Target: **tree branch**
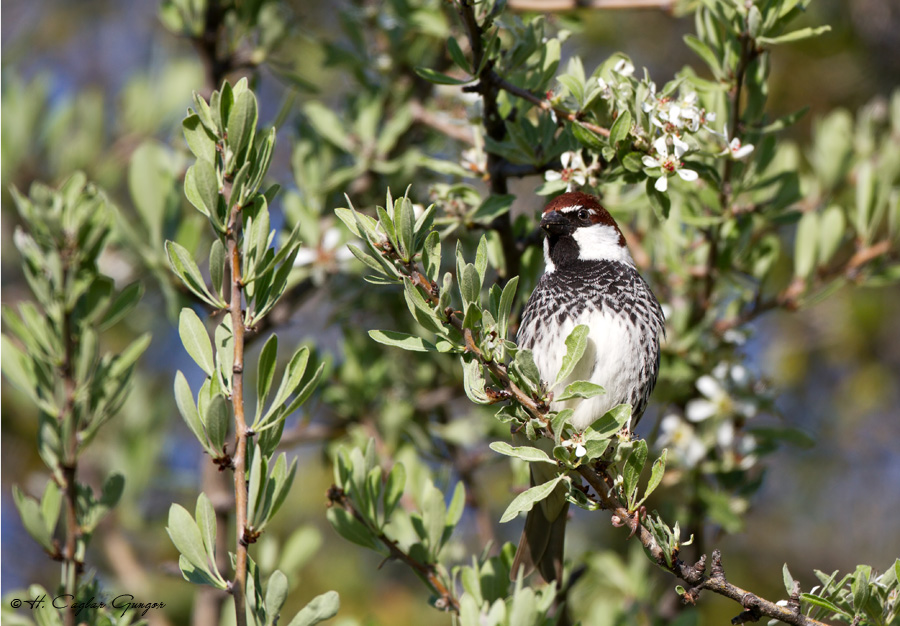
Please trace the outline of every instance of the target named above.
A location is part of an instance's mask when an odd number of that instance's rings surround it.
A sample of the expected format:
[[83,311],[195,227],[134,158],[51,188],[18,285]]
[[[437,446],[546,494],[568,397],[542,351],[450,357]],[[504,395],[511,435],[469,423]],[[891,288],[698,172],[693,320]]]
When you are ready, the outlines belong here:
[[670,11],[674,8],[675,0],[508,0],[507,4],[509,8],[515,11],[554,12],[566,12],[578,9],[607,10],[644,10],[653,9]]
[[[236,519],[236,555],[235,578],[229,590],[234,598],[237,626],[246,626],[246,597],[248,550],[247,527],[248,503],[247,478],[247,446],[249,434],[244,413],[243,390],[244,330],[242,303],[243,289],[239,243],[241,226],[240,207],[236,201],[232,209],[225,237],[227,243],[231,269],[231,284],[229,304],[232,326],[234,356],[232,386],[232,403],[235,426],[235,453],[233,458]],[[231,187],[227,180],[223,190],[226,205],[230,203]]]
[[[706,555],[693,565],[687,565],[674,555],[666,555],[648,529],[643,525],[639,514],[627,511],[610,493],[608,476],[594,467],[585,465],[578,468],[578,472],[594,490],[603,507],[613,513],[613,522],[629,527],[633,537],[637,537],[657,564],[691,586],[684,596],[684,602],[695,603],[701,590],[707,590],[738,602],[746,610],[732,620],[733,625],[749,621],[757,621],[760,617],[765,616],[796,626],[828,626],[823,623],[808,617],[799,612],[799,606],[789,608],[764,599],[727,581],[719,550],[713,550],[710,574],[706,575]],[[672,566],[668,565],[667,556],[672,559]]]

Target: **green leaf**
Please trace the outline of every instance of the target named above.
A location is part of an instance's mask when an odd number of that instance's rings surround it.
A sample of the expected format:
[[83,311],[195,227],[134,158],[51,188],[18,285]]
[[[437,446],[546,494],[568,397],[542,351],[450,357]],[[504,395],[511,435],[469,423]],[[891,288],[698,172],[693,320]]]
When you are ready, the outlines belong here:
[[629,510],[634,510],[636,503],[638,482],[648,456],[648,447],[645,440],[642,439],[637,441],[623,468],[623,489],[629,505]]
[[268,624],[275,624],[286,600],[289,588],[288,578],[279,570],[274,570],[269,578],[266,591],[265,602],[265,607]]
[[185,307],[181,312],[179,319],[179,335],[187,352],[208,376],[213,376],[215,368],[212,345],[204,324],[192,309]]
[[26,496],[17,486],[13,486],[13,493],[15,505],[19,512],[23,525],[28,533],[48,552],[52,554],[54,551],[51,534],[39,504],[36,499]]
[[422,259],[426,277],[433,282],[437,282],[439,277],[441,262],[441,242],[439,233],[433,230],[425,239]]
[[461,69],[470,74],[472,73],[472,69],[461,48],[455,37],[450,37],[447,42],[448,50],[452,59]]
[[587,346],[589,330],[588,326],[584,325],[577,325],[571,332],[565,340],[566,353],[563,358],[561,367],[556,378],[555,384],[565,381],[572,373],[581,359]]
[[783,566],[783,581],[786,591],[789,597],[793,593],[793,589],[794,579],[790,573],[788,567],[787,562]]
[[352,152],[354,148],[353,142],[345,131],[346,125],[336,113],[321,102],[313,100],[304,107],[304,112],[315,130],[325,139],[346,152]]
[[602,439],[611,437],[617,433],[629,420],[631,416],[631,406],[627,404],[621,404],[612,408],[598,420],[591,425],[592,433],[595,438]]
[[426,488],[422,511],[422,518],[426,533],[426,539],[431,558],[436,560],[441,547],[446,523],[446,507],[443,492],[430,483]]
[[471,401],[477,404],[489,404],[490,400],[485,391],[485,380],[482,365],[476,358],[470,358],[467,360],[465,356],[460,356],[464,375],[464,390]]
[[556,461],[552,459],[542,450],[533,446],[528,446],[514,447],[507,443],[503,442],[492,442],[489,447],[496,452],[508,456],[518,458],[529,463],[534,462],[543,462],[556,465]]
[[226,399],[221,394],[216,394],[212,398],[201,414],[201,418],[204,422],[209,440],[212,447],[217,453],[221,453],[227,436],[229,419],[229,412]]
[[818,36],[831,30],[831,26],[825,25],[824,26],[803,28],[777,37],[768,37],[762,36],[755,39],[759,44],[766,45],[776,45],[794,42]]
[[671,201],[667,194],[659,191],[654,187],[656,178],[648,177],[645,187],[646,193],[652,207],[658,218],[662,220],[668,219],[671,207]]
[[403,494],[406,482],[406,473],[405,468],[402,463],[398,462],[392,466],[386,482],[383,495],[383,507],[385,522],[388,522],[395,508]]
[[504,194],[502,195],[491,195],[486,198],[476,210],[472,213],[471,217],[472,221],[477,222],[490,223],[496,218],[505,214],[509,211],[516,197],[511,194]]
[[180,413],[188,426],[197,439],[204,447],[208,449],[208,442],[204,427],[194,401],[193,394],[183,373],[179,370],[176,375],[174,389],[176,404]]
[[717,54],[710,48],[708,44],[702,41],[693,35],[689,34],[684,36],[684,40],[687,46],[697,54],[708,66],[716,78],[720,77],[722,73],[721,65]]
[[196,263],[190,253],[182,246],[172,241],[166,241],[167,256],[172,269],[182,281],[197,297],[211,305],[220,308],[224,306],[223,302],[217,300],[212,296],[207,288],[203,277]]
[[180,553],[192,565],[207,575],[211,579],[215,579],[209,567],[210,558],[204,549],[203,539],[199,528],[190,514],[185,508],[177,504],[172,504],[169,513],[167,531],[173,543]]
[[393,331],[370,330],[368,334],[372,339],[381,344],[397,347],[410,351],[423,352],[436,351],[436,347],[429,342],[419,337],[405,333]]
[[360,546],[374,550],[376,546],[374,538],[370,530],[346,510],[336,507],[332,507],[327,510],[326,516],[328,520],[339,534],[346,539]]
[[212,504],[209,498],[205,493],[201,492],[198,497],[195,512],[196,521],[202,538],[205,551],[209,558],[209,562],[215,570],[215,556],[217,528],[216,514]]
[[609,141],[610,145],[615,146],[620,142],[626,139],[631,129],[632,123],[631,113],[626,109],[621,111],[616,119],[611,126],[610,129]]
[[811,210],[803,214],[798,223],[795,238],[795,260],[794,275],[800,278],[807,278],[815,268],[817,253],[817,246],[819,238],[819,215]]
[[335,616],[340,608],[339,594],[335,591],[328,591],[316,597],[299,612],[291,621],[287,626],[312,626]]
[[536,503],[548,498],[558,484],[566,477],[563,475],[557,475],[556,477],[546,482],[535,486],[523,492],[514,498],[500,519],[500,523],[505,523],[517,517],[520,513],[530,511]]
[[216,138],[203,124],[199,115],[195,114],[185,118],[182,123],[184,136],[190,150],[199,159],[211,163],[215,163],[216,151]]
[[561,401],[576,398],[591,398],[605,393],[605,389],[601,386],[587,381],[576,381],[566,386],[562,394],[554,397],[554,401]]
[[508,330],[509,320],[514,302],[517,287],[519,280],[519,276],[513,276],[503,288],[499,302],[497,314],[497,320],[500,338],[505,340]]
[[425,67],[416,67],[415,70],[416,74],[428,81],[436,84],[451,85],[462,85],[471,82],[473,78],[458,79]]
[[[256,98],[252,91],[248,90],[240,93],[235,100],[234,105],[230,112],[227,123],[227,134],[226,143],[233,153],[235,158],[243,152],[246,147],[252,144],[258,117]],[[236,169],[232,165],[231,172]]]
[[139,282],[134,282],[117,294],[111,304],[108,308],[99,324],[99,330],[104,330],[111,327],[125,316],[140,300],[144,292],[143,284]]
[[290,395],[296,391],[302,381],[309,359],[309,348],[305,346],[301,346],[295,353],[285,370],[280,384],[273,401],[260,423],[267,422],[269,417],[284,405]]
[[848,613],[830,601],[819,596],[808,593],[802,593],[800,597],[802,601],[827,610],[838,615],[844,616],[849,620],[852,616]]
[[258,361],[257,378],[257,405],[256,416],[260,415],[271,388],[274,377],[275,369],[277,362],[277,352],[278,342],[277,335],[272,334],[266,342],[260,353]]
[[667,458],[667,449],[663,449],[661,456],[654,461],[651,471],[651,475],[646,489],[643,498],[639,504],[643,503],[653,492],[660,485],[665,473],[666,462]]
[[198,210],[212,219],[218,219],[219,185],[215,167],[211,161],[199,160],[187,170],[185,177],[185,192],[188,199]]
[[623,166],[627,171],[636,173],[643,170],[642,153],[635,151],[627,153],[621,160]]

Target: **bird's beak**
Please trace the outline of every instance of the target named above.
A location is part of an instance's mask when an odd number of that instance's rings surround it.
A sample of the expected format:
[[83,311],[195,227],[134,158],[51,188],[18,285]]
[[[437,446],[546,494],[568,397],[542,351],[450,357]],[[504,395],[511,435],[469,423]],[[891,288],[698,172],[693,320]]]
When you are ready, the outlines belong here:
[[558,211],[552,211],[544,214],[540,223],[540,227],[550,235],[564,235],[571,234],[572,230],[572,226],[569,220]]

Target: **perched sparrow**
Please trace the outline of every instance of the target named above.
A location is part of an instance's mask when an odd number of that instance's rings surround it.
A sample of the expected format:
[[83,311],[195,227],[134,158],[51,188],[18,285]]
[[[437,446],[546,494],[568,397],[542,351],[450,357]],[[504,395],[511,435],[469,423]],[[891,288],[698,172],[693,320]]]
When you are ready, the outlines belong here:
[[[518,346],[531,349],[542,380],[549,384],[555,380],[566,351],[565,340],[576,326],[583,324],[589,327],[588,342],[584,355],[568,379],[560,382],[559,389],[576,380],[585,380],[603,386],[607,393],[587,399],[553,402],[550,408],[555,411],[568,408],[575,410],[569,422],[577,431],[582,431],[612,408],[623,403],[632,404],[632,427],[642,415],[657,378],[659,363],[659,340],[664,331],[664,318],[660,305],[647,284],[637,271],[622,234],[612,217],[593,196],[579,192],[568,192],[554,199],[545,207],[540,225],[547,235],[544,241],[545,272],[527,303],[518,333]],[[565,527],[568,505],[561,487],[528,513],[512,571],[514,578],[522,565],[528,574],[535,566],[547,582],[561,578]],[[545,482],[555,476],[552,467],[537,463],[532,465],[532,485]],[[549,447],[549,439],[535,443]]]

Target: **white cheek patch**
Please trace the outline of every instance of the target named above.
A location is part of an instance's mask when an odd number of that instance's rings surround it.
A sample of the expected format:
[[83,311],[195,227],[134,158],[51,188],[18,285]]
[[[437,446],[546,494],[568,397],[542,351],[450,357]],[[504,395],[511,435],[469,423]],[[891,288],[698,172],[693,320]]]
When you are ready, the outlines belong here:
[[621,233],[615,228],[605,224],[595,224],[589,227],[576,228],[572,236],[578,244],[580,260],[591,261],[611,260],[624,262],[633,265],[633,260],[627,248],[620,244]]

